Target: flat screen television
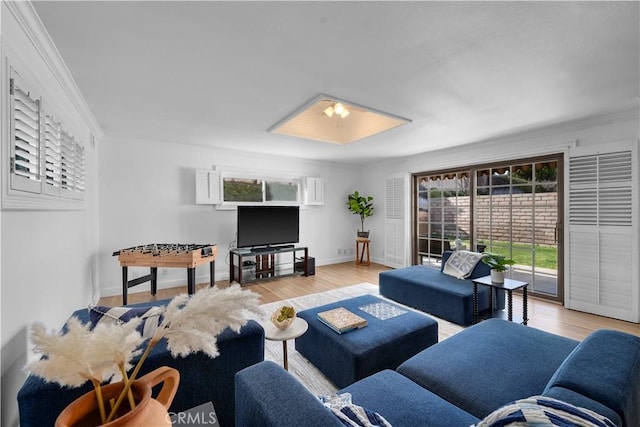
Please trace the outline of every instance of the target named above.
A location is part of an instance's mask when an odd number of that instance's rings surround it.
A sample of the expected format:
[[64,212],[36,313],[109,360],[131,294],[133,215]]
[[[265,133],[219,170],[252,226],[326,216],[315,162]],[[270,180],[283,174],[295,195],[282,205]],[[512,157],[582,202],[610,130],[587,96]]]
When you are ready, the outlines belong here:
[[241,248],[246,247],[259,247],[297,243],[299,240],[299,206],[238,206],[237,211],[237,247]]

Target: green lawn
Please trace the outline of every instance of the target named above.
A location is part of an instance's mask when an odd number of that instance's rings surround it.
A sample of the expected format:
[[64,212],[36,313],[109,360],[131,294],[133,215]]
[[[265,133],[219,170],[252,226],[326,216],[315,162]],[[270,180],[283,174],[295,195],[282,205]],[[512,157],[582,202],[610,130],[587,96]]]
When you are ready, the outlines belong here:
[[[557,249],[555,246],[539,245],[535,245],[535,252],[536,266],[542,268],[557,269]],[[511,256],[517,264],[526,265],[532,265],[531,245],[515,242],[511,244],[512,248],[512,252]],[[493,241],[491,249],[487,246],[486,251],[489,251],[508,256],[510,242],[502,241]]]
[[[536,266],[540,268],[557,269],[557,249],[555,246],[541,245],[535,245]],[[514,242],[512,245],[512,259],[518,264],[532,266],[531,245]],[[493,241],[491,250],[487,244],[485,251],[492,252],[507,256],[509,256],[509,248],[510,242],[504,241]],[[466,246],[470,247],[469,241],[464,241]]]

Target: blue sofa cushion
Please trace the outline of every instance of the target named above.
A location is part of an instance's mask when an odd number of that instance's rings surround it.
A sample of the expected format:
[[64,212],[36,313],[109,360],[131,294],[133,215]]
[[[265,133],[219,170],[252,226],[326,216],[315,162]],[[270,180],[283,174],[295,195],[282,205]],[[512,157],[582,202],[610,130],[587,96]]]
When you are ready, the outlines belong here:
[[341,422],[320,401],[317,397],[310,393],[307,389],[280,366],[270,361],[265,361],[239,371],[235,377],[236,416],[235,416],[236,426],[247,427],[257,426],[264,427],[272,426],[277,427],[321,426],[342,426]]
[[513,401],[542,393],[548,381],[564,360],[579,343],[576,341],[501,319],[489,319],[464,330],[421,352],[401,365],[397,371],[476,417],[483,418],[497,408]]
[[574,391],[600,403],[610,408],[619,414],[626,426],[640,426],[640,337],[612,330],[598,330],[589,335],[565,360],[548,383],[547,388],[560,387]]
[[616,427],[613,423],[605,417],[592,411],[569,404],[552,398],[541,396],[532,396],[532,397],[515,401],[498,409],[474,426],[477,427],[501,427],[531,425],[568,427],[572,426],[579,427]]
[[[466,326],[473,323],[473,286],[471,280],[463,280],[444,274],[438,269],[419,265],[379,273],[379,290],[381,295],[404,304],[457,324]],[[478,289],[478,304],[480,312],[489,308],[489,287],[480,285]],[[496,298],[498,308],[504,307],[504,293],[501,293],[502,298]],[[481,262],[476,269],[480,267]]]
[[406,427],[425,426],[436,427],[469,426],[479,419],[457,407],[405,377],[391,370],[385,370],[357,382],[339,391],[339,393],[351,393],[353,403],[375,410],[383,416],[393,427]]

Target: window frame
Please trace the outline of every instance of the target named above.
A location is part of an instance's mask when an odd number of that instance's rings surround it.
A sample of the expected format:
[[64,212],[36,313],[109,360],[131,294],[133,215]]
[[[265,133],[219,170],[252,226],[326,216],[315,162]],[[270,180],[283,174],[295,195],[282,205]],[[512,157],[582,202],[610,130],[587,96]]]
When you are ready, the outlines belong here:
[[[221,170],[220,177],[220,203],[219,205],[222,209],[227,208],[234,208],[240,205],[255,205],[302,206],[304,202],[303,185],[303,177],[297,175],[284,173],[285,174],[275,174],[272,172],[253,171],[241,169],[226,168]],[[261,189],[261,200],[247,201],[241,201],[225,200],[225,180],[229,179],[253,181],[260,181]],[[269,183],[289,183],[296,186],[296,200],[268,200],[267,193],[267,187]]]
[[[2,127],[7,130],[0,136],[2,140],[3,183],[2,188],[2,209],[53,210],[81,210],[85,208],[84,198],[86,190],[85,186],[86,160],[86,145],[75,136],[73,130],[58,113],[63,110],[56,108],[54,98],[50,98],[38,83],[29,73],[26,67],[21,67],[18,61],[13,61],[3,54],[2,83],[0,91],[2,95]],[[37,179],[31,179],[16,173],[16,141],[15,137],[16,89],[28,94],[30,98],[37,102],[38,125],[36,147],[36,161]],[[58,188],[48,179],[47,174],[51,172],[52,163],[47,161],[47,137],[51,138],[52,134],[47,134],[47,118],[59,123],[61,129],[69,136],[71,174],[69,184],[65,190],[62,185]],[[16,69],[16,63],[21,70]]]

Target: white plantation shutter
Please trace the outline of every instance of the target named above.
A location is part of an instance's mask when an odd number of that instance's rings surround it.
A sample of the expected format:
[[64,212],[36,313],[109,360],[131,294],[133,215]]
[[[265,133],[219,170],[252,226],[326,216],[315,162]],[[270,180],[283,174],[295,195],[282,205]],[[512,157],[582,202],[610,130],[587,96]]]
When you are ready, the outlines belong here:
[[74,188],[75,189],[74,194],[74,199],[83,199],[85,190],[85,150],[83,146],[76,141],[74,144],[74,158],[75,162],[74,169],[74,179],[75,183]]
[[40,99],[27,85],[15,71],[11,69],[10,91],[11,103],[11,120],[10,175],[11,189],[39,193],[41,188],[41,140]]
[[63,131],[61,134],[61,185],[64,195],[68,197],[72,196],[74,189],[75,158],[74,153],[74,142],[72,137],[67,132]]
[[[85,147],[71,135],[61,120],[45,110],[42,98],[33,90],[34,86],[10,66],[9,94],[10,128],[9,156],[11,161],[8,170],[9,194],[3,194],[4,206],[23,208],[35,206],[39,208],[54,208],[70,206],[66,204],[45,204],[54,200],[70,199],[83,200],[85,190]],[[42,195],[43,205],[32,202]]]
[[572,149],[569,160],[569,249],[568,288],[566,305],[571,308],[634,322],[639,322],[640,293],[638,280],[637,197],[633,182],[637,183],[637,147],[632,143],[611,145],[607,147],[612,151],[595,150],[588,147]]
[[56,195],[60,195],[61,187],[61,173],[62,165],[61,142],[61,123],[48,114],[45,118],[45,179],[46,185],[44,190],[46,194]]
[[397,268],[401,268],[407,265],[406,257],[405,230],[405,208],[404,204],[405,198],[405,186],[407,181],[405,176],[393,176],[387,178],[385,184],[385,243],[384,260],[386,266]]

